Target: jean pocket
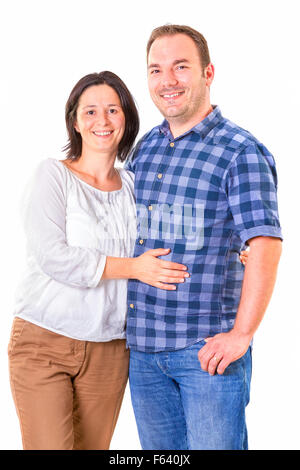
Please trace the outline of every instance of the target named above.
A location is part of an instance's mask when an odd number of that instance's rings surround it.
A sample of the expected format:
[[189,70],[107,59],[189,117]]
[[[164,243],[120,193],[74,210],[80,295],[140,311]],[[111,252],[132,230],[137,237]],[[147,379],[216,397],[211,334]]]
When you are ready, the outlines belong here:
[[8,355],[12,354],[18,341],[22,334],[24,327],[27,322],[21,318],[17,317],[15,317],[13,321],[11,332],[10,339],[8,346]]

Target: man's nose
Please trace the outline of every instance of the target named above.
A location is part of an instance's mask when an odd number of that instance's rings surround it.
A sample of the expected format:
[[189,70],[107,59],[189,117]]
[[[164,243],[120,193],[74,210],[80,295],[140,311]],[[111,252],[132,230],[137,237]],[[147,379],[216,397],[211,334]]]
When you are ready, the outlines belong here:
[[177,79],[172,71],[165,71],[162,76],[162,84],[165,88],[169,88],[178,84],[178,80]]

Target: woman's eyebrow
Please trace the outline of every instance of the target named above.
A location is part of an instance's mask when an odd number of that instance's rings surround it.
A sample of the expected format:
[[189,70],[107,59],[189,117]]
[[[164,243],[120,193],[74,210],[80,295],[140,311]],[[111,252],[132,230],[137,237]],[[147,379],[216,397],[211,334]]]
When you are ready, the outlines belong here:
[[[98,105],[89,104],[89,105],[82,106],[84,107],[81,109],[90,108],[94,108],[98,106]],[[109,103],[104,105],[107,106],[111,106],[122,107],[119,104]]]

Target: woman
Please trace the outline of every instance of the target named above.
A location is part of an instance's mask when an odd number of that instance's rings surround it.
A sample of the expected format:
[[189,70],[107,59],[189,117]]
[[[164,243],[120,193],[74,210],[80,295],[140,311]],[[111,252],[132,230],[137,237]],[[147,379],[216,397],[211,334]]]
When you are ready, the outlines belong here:
[[126,279],[131,278],[165,289],[172,289],[188,275],[182,265],[157,259],[169,251],[163,249],[151,250],[136,258],[132,258],[136,226],[132,175],[124,170],[114,168],[116,158],[123,162],[130,151],[138,132],[139,118],[133,99],[123,82],[111,72],[86,75],[74,86],[66,106],[66,119],[69,142],[66,148],[68,158],[64,161],[48,159],[40,164],[31,183],[24,205],[24,220],[28,252],[26,273],[18,291],[14,322],[8,351],[9,357],[11,387],[20,423],[24,449],[108,449],[118,416],[127,380],[129,352],[125,345]]

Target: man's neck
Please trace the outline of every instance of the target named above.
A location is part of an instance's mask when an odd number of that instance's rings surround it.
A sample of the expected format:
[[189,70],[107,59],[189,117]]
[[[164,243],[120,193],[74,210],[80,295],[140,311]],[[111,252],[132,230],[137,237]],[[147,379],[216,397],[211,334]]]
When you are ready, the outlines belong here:
[[174,138],[174,139],[187,132],[202,121],[203,120],[213,111],[213,107],[210,103],[207,108],[203,110],[202,110],[190,119],[187,121],[171,120],[167,119],[167,120],[169,124],[170,130]]

